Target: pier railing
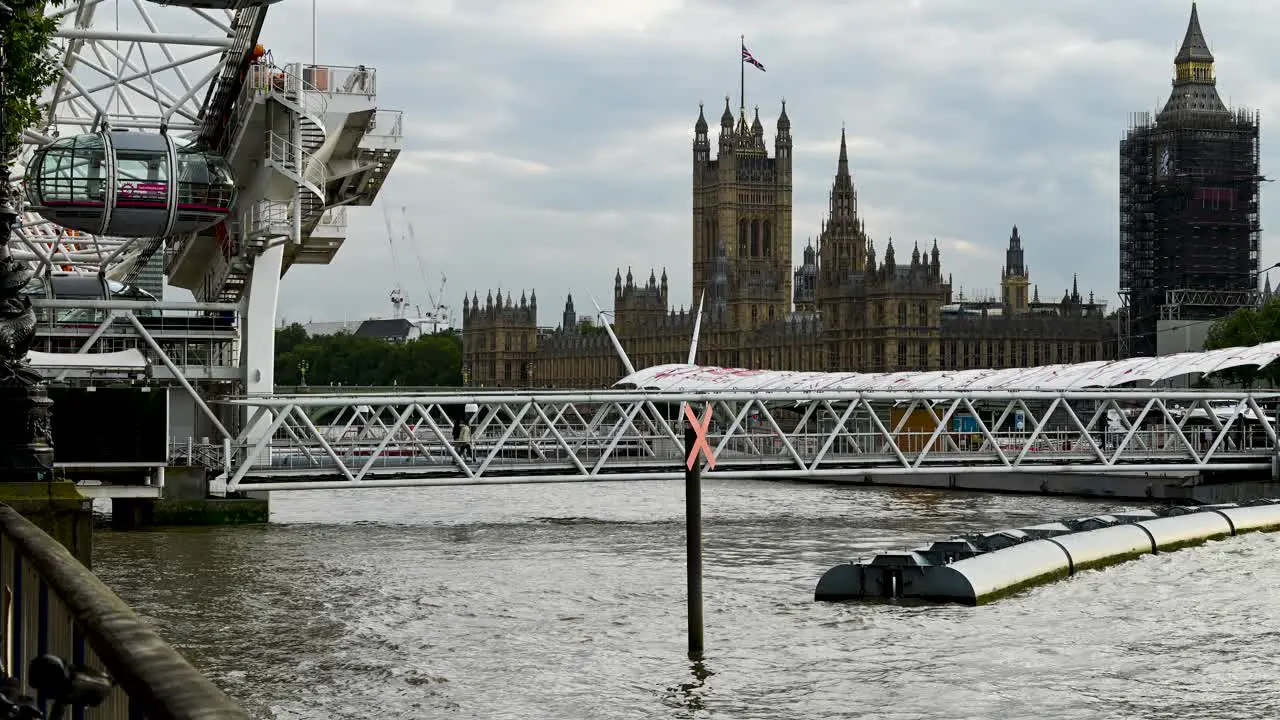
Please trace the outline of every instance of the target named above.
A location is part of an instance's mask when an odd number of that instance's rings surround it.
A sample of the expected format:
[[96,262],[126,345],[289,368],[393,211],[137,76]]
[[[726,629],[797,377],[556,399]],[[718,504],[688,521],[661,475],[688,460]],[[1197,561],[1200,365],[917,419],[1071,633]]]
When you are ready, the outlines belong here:
[[[722,479],[770,477],[814,479],[923,474],[1095,472],[1135,475],[1146,473],[1270,473],[1279,443],[1274,422],[1277,393],[1121,388],[1100,390],[824,391],[763,390],[634,392],[457,393],[248,397],[231,401],[251,412],[250,427],[266,429],[231,441],[226,490],[306,490],[355,487],[567,481],[678,479],[683,476],[682,403],[709,412],[706,436],[715,457],[713,476]],[[469,443],[453,432],[462,419],[471,423]]]
[[77,708],[73,717],[110,720],[248,719],[248,714],[191,665],[97,577],[56,540],[11,508],[0,504],[0,630],[3,636],[0,646],[4,668],[27,688],[29,665],[34,658],[46,654],[56,655],[71,663],[104,672],[116,685],[101,706],[81,711]]

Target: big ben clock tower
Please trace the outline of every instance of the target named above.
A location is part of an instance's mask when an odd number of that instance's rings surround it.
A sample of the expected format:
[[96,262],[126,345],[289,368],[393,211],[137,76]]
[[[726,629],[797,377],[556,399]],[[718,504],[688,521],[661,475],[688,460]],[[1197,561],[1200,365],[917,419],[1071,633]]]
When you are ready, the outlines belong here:
[[1173,322],[1215,319],[1256,302],[1259,264],[1259,126],[1256,112],[1225,106],[1217,90],[1213,57],[1201,27],[1197,7],[1194,3],[1181,47],[1174,60],[1175,72],[1168,101],[1154,119],[1147,113],[1137,114],[1120,147],[1120,288],[1127,325],[1121,333],[1121,356],[1147,356],[1200,348],[1159,347],[1162,325]]

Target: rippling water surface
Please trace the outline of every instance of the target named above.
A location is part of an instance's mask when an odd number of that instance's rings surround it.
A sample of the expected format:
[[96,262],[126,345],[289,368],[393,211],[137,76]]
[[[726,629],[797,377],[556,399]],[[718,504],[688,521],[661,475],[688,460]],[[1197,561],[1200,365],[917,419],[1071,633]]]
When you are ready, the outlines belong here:
[[285,493],[273,495],[271,526],[96,535],[96,569],[131,605],[158,622],[164,635],[259,718],[696,718],[1261,718],[1280,713],[1276,642],[1280,639],[1280,607],[1269,593],[1280,584],[1280,538],[1258,534],[1085,574],[982,608],[813,603],[817,577],[836,562],[880,549],[902,547],[963,531],[992,529],[1105,510],[1114,506],[1076,500],[784,484],[708,481],[704,487],[707,658],[697,667],[686,660],[682,485],[663,483]]

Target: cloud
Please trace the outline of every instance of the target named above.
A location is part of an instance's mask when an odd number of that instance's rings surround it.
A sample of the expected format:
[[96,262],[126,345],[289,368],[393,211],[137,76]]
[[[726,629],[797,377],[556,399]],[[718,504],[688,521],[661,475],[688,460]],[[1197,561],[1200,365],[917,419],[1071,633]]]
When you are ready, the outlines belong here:
[[[387,297],[397,281],[417,305],[448,275],[447,304],[460,305],[464,290],[538,288],[541,322],[553,325],[568,291],[589,309],[588,292],[609,306],[615,268],[647,278],[649,267],[667,267],[676,304],[690,304],[691,129],[702,100],[714,137],[726,92],[738,103],[738,32],[769,72],[747,68],[746,101],[759,106],[771,145],[780,98],[785,97],[795,136],[794,258],[823,220],[843,122],[862,212],[879,248],[891,236],[900,254],[938,239],[945,271],[967,288],[996,288],[1011,225],[1019,225],[1034,281],[1053,297],[1079,273],[1081,288],[1115,304],[1118,273],[1118,142],[1133,112],[1157,108],[1169,91],[1172,58],[1184,31],[1190,3],[1084,0],[1078,2],[814,0],[780,4],[763,0],[663,0],[641,3],[390,0],[372,14],[365,3],[322,2],[318,33],[320,62],[377,67],[380,105],[405,110],[406,146],[383,191],[395,229],[390,242],[380,208],[353,210],[350,240],[330,267],[295,267],[283,280],[280,314],[288,319],[360,317],[391,312]],[[1203,26],[1217,56],[1220,93],[1269,117],[1280,115],[1280,61],[1266,51],[1280,4],[1245,0],[1202,7]],[[304,2],[272,4],[263,38],[279,60],[311,58],[309,7]],[[414,227],[418,248],[408,247],[402,206]],[[1274,166],[1275,144],[1263,142],[1263,168]],[[1280,248],[1264,240],[1263,259],[1280,257]]]
[[406,161],[414,165],[422,172],[431,173],[431,166],[465,165],[483,169],[485,171],[505,175],[544,175],[551,171],[551,167],[539,162],[483,151],[422,150],[413,152],[406,157]]

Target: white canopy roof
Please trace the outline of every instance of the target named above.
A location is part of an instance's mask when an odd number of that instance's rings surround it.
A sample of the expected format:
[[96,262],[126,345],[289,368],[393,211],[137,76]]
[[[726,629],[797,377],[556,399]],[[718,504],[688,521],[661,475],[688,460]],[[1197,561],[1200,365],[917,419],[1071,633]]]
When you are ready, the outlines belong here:
[[80,369],[114,371],[143,370],[148,363],[139,349],[129,349],[123,351],[104,353],[50,353],[30,351],[26,357],[33,368],[40,369]]
[[662,391],[853,391],[886,392],[921,390],[1076,390],[1111,387],[1137,381],[1158,381],[1194,373],[1205,374],[1247,365],[1262,367],[1280,357],[1280,341],[1251,346],[1151,357],[997,370],[985,369],[976,370],[878,373],[834,373],[736,369],[682,364],[670,364],[646,368],[624,378],[615,384]]

